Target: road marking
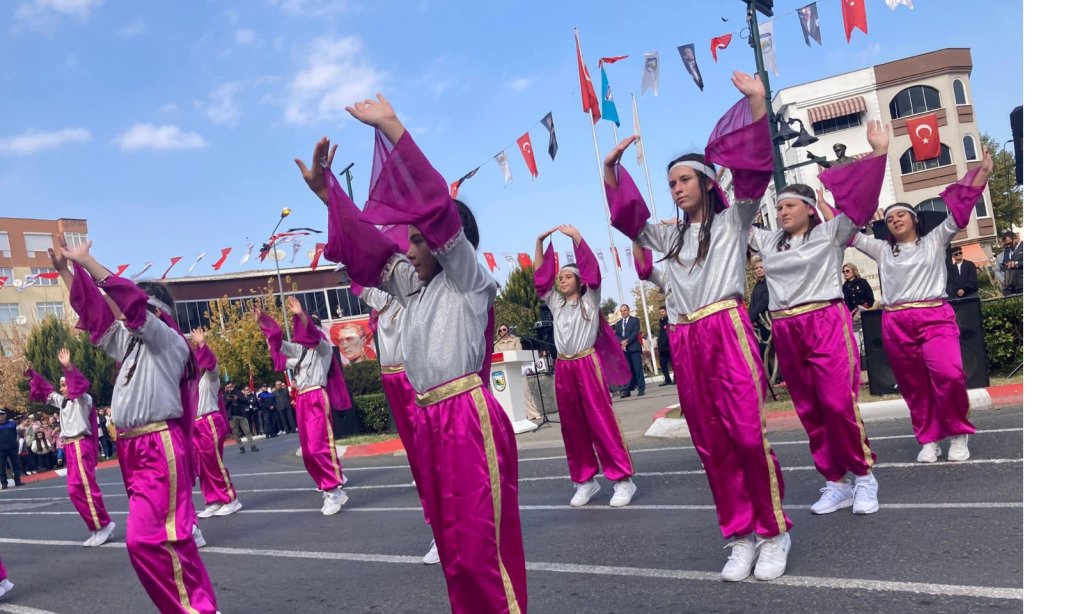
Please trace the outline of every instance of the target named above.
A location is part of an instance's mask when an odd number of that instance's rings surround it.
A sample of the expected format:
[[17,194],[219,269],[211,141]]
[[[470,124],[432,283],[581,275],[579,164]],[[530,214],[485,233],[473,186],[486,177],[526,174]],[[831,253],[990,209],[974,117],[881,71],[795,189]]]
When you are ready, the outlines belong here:
[[0,612],[6,612],[12,614],[57,614],[57,613],[49,611],[23,606],[12,604],[0,604]]
[[[950,596],[1023,601],[1023,589],[1019,588],[956,585],[843,578],[831,578],[786,575],[774,581],[759,583],[766,586],[850,590],[864,590],[878,592],[901,592],[939,596]],[[531,571],[623,577],[638,577],[658,580],[663,579],[689,580],[722,583],[719,572],[591,565],[527,561],[526,568]],[[336,560],[353,562],[420,565],[420,556],[412,556],[362,553],[325,552],[232,548],[208,546],[201,549],[201,555],[218,554],[233,556],[253,556],[290,559]],[[0,543],[66,547],[81,547],[81,542],[71,541],[0,538]],[[123,543],[107,543],[100,547],[113,548],[125,548]],[[31,611],[26,614],[36,614],[41,611]],[[758,583],[750,578],[745,582]]]

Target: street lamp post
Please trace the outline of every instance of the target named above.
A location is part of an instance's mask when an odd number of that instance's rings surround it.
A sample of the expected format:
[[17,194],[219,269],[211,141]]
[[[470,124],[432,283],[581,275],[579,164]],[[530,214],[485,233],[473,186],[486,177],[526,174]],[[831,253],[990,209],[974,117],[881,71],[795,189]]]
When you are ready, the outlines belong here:
[[291,328],[287,316],[286,305],[280,272],[279,261],[278,255],[275,251],[275,234],[283,220],[291,214],[291,208],[283,208],[281,212],[279,221],[270,235],[270,241],[266,246],[271,252],[276,264],[276,275],[283,318],[285,331],[287,336],[287,340],[291,342]]
[[[753,48],[757,69],[757,73],[763,83],[765,90],[765,99],[766,115],[772,135],[777,129],[775,115],[772,108],[770,81],[763,62],[756,13],[758,4],[764,5],[760,11],[771,17],[771,1],[760,2],[753,0],[745,0],[747,7],[747,20],[750,31],[749,45]],[[774,181],[777,192],[781,190],[786,184],[782,155],[777,145],[773,147],[774,165]]]
[[348,194],[350,199],[354,202],[354,198],[352,190],[352,180],[353,176],[351,172],[352,167],[355,165],[353,161],[338,174],[345,176],[347,185]]
[[[1013,227],[1014,211],[1012,197],[1012,184],[1010,176],[1010,167],[1013,165],[1007,164],[1006,167],[1005,177],[1006,181],[1006,205],[1008,209],[1008,226],[1007,230],[1012,231]],[[1002,149],[1005,153],[1006,149],[1006,146],[1013,142],[1013,139],[1009,139],[1003,144]]]

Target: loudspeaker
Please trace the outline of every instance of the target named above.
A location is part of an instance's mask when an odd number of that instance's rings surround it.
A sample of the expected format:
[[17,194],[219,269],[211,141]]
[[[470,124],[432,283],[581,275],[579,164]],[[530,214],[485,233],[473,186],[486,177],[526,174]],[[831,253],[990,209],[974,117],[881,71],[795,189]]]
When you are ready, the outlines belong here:
[[331,421],[335,439],[360,434],[362,430],[357,411],[353,408],[346,411],[331,411]]
[[[989,387],[989,367],[983,338],[981,303],[977,296],[949,301],[954,311],[960,333],[960,342],[963,367],[969,389]],[[895,394],[899,392],[894,373],[888,361],[881,332],[881,318],[884,310],[868,310],[861,312],[864,344],[867,356],[867,371],[870,393],[874,395]]]
[[1023,123],[1023,106],[1018,106],[1010,113],[1011,129],[1013,137],[1015,161],[1015,169],[1016,181],[1018,185],[1023,185],[1023,154],[1022,145]]

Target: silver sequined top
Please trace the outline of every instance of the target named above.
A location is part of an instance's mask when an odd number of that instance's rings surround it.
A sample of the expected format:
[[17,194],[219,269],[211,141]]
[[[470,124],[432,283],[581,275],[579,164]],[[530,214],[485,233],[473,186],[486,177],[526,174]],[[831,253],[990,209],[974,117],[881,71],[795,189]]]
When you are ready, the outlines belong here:
[[198,384],[199,394],[199,403],[197,411],[198,417],[203,416],[219,411],[219,391],[221,385],[218,370],[206,371],[202,374]]
[[360,297],[368,305],[378,311],[378,326],[377,331],[381,366],[388,367],[403,365],[405,361],[402,345],[401,330],[403,319],[403,307],[389,294],[378,288],[365,288]]
[[574,355],[593,347],[598,331],[600,320],[598,315],[601,299],[600,289],[588,289],[586,293],[579,298],[572,301],[566,301],[560,293],[553,289],[543,298],[553,315],[553,323],[554,339],[558,353],[562,355]]
[[920,239],[918,243],[899,243],[899,255],[893,255],[892,247],[886,242],[865,234],[857,234],[853,246],[877,261],[881,286],[882,302],[886,305],[946,298],[947,269],[946,264],[946,247],[959,229],[950,215],[943,222]]
[[89,421],[93,400],[89,394],[85,394],[75,399],[70,400],[57,392],[53,392],[48,397],[45,403],[59,409],[61,434],[65,438],[71,438],[90,435],[92,431]]
[[400,254],[394,255],[386,265],[382,277],[382,287],[404,306],[402,329],[402,343],[407,377],[417,393],[422,393],[454,379],[481,371],[485,354],[485,333],[489,309],[495,301],[497,284],[488,271],[477,262],[475,250],[459,229],[456,236],[442,249],[433,252],[443,269],[425,286],[406,257]]
[[[288,356],[287,365],[292,374],[297,390],[302,391],[318,386],[325,387],[327,383],[328,373],[331,363],[333,352],[331,343],[323,338],[315,348],[311,348],[305,352],[305,358],[303,358],[305,347],[299,344],[284,340],[281,346],[281,352]],[[300,358],[302,358],[302,364],[300,368]]]
[[670,323],[676,323],[678,320],[676,311],[670,297],[672,292],[668,285],[665,276],[656,262],[648,278],[649,281],[660,288],[666,298],[665,306],[667,311],[667,317]]
[[831,220],[814,227],[808,237],[791,237],[788,242],[789,248],[777,252],[777,244],[782,230],[770,231],[757,228],[751,228],[749,244],[762,257],[769,293],[769,309],[775,311],[814,302],[843,299],[841,273],[846,243],[858,230],[846,215],[837,215]]
[[[114,387],[111,406],[114,422],[118,429],[125,430],[151,423],[179,418],[183,415],[180,384],[191,351],[185,339],[158,318],[149,314],[145,322],[139,329],[131,330],[120,321],[115,321],[98,342],[98,346],[113,359],[121,363]],[[132,339],[140,340],[129,354],[126,358],[126,350]],[[136,367],[127,383],[128,374],[134,363]]]
[[[748,231],[759,210],[759,201],[741,200],[713,218],[709,249],[703,261],[693,266],[698,252],[700,224],[690,224],[679,258],[655,263],[655,268],[662,268],[669,292],[667,302],[670,314],[688,314],[704,306],[726,299],[742,299],[745,285],[745,269]],[[668,253],[679,236],[680,226],[652,224],[647,223],[637,239],[638,244],[660,253]]]

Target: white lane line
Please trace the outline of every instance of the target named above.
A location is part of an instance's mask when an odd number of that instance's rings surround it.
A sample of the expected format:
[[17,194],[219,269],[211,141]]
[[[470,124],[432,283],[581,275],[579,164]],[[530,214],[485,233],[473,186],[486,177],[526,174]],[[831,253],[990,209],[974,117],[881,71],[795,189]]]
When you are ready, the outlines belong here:
[[[774,581],[761,583],[768,586],[848,590],[865,590],[879,592],[903,592],[941,596],[957,596],[1009,600],[1023,600],[1023,588],[1013,588],[905,582],[844,578],[829,578],[787,575]],[[538,562],[526,561],[527,571],[537,571],[591,575],[708,581],[722,583],[719,573],[699,571]],[[354,553],[232,548],[208,546],[201,549],[202,555],[211,554],[321,560],[336,560],[356,562],[419,565],[419,556]],[[81,542],[70,541],[0,538],[0,543],[51,546],[81,547]],[[123,544],[107,543],[104,547],[125,548]],[[746,582],[758,583],[751,579]]]
[[4,612],[12,614],[57,614],[59,613],[13,604],[0,604],[0,612]]

